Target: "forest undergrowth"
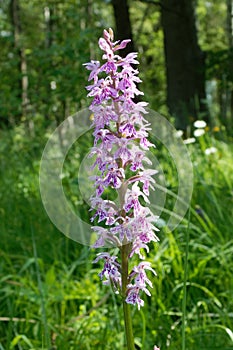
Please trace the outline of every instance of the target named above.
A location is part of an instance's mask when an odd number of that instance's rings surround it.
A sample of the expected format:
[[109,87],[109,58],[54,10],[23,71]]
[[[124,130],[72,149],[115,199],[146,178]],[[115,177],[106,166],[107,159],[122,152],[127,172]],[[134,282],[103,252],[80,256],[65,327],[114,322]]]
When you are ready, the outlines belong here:
[[[11,130],[0,130],[0,161],[0,230],[1,234],[0,257],[0,350],[18,350],[65,349],[73,350],[106,349],[124,349],[125,345],[121,312],[118,307],[119,299],[98,281],[99,266],[92,264],[95,254],[92,249],[70,240],[60,233],[50,221],[43,207],[40,196],[38,178],[41,155],[50,131],[46,129],[37,120],[33,133],[26,131],[25,125],[19,125]],[[233,249],[232,226],[233,182],[232,143],[221,131],[214,133],[209,130],[187,146],[193,163],[194,179],[193,197],[188,213],[179,226],[172,233],[166,226],[167,218],[171,214],[174,202],[173,197],[166,199],[166,209],[162,213],[158,224],[160,228],[160,243],[151,246],[148,258],[158,275],[153,281],[152,297],[147,300],[144,307],[139,311],[133,307],[133,319],[136,349],[151,350],[156,343],[162,349],[179,350],[185,335],[186,350],[202,350],[233,349]],[[78,190],[77,173],[83,153],[90,139],[86,138],[80,147],[73,146],[68,155],[64,165],[63,183],[67,198],[85,220],[89,220],[88,205],[84,203]],[[166,150],[159,146],[156,151],[156,156],[164,170],[169,191],[176,193],[177,180],[173,175],[173,168],[169,163]],[[184,289],[185,255],[187,259],[187,281]],[[187,297],[184,304],[184,293]]]

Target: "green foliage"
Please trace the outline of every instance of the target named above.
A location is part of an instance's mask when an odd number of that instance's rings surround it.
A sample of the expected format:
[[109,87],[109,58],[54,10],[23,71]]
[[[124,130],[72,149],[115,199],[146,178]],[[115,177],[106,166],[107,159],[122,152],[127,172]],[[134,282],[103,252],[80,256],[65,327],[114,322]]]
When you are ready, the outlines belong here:
[[165,62],[163,40],[163,33],[162,29],[159,9],[152,4],[141,3],[139,2],[137,7],[132,6],[131,11],[134,34],[135,43],[139,53],[140,69],[140,76],[143,82],[140,88],[144,92],[147,99],[150,104],[150,108],[160,111],[160,113],[167,113],[166,102],[166,96],[164,93],[166,89]]
[[[84,0],[76,1],[43,1],[35,0],[31,2],[24,0],[18,1],[19,9],[19,22],[20,32],[16,43],[12,15],[10,9],[10,1],[0,5],[0,16],[1,20],[0,35],[1,59],[0,57],[1,77],[0,110],[0,121],[5,124],[10,121],[10,123],[18,122],[18,118],[39,115],[46,119],[61,121],[70,114],[74,114],[81,107],[86,104],[85,89],[87,74],[81,65],[89,60],[90,56],[95,57],[96,45],[94,49],[92,43],[96,43],[102,31],[102,24],[99,18],[100,11],[102,11],[101,16],[107,26],[113,23],[108,23],[110,16],[100,5],[99,1],[92,4]],[[27,97],[26,115],[22,115],[22,76],[27,75],[28,85],[26,89]],[[22,55],[24,55],[25,71],[22,73]]]
[[[124,340],[122,314],[119,297],[111,293],[108,287],[102,285],[98,277],[99,267],[92,264],[95,252],[68,239],[56,230],[47,217],[41,203],[38,186],[38,171],[42,149],[51,130],[46,131],[38,118],[35,127],[35,134],[31,136],[23,123],[10,131],[1,131],[1,179],[0,186],[1,200],[0,211],[1,215],[0,228],[1,232],[0,265],[0,349],[47,349],[52,347],[59,349],[124,349]],[[232,306],[232,280],[233,266],[232,262],[233,244],[231,232],[233,171],[231,160],[232,148],[220,137],[214,137],[209,130],[193,144],[188,145],[194,166],[195,180],[192,204],[190,211],[187,291],[186,348],[191,350],[202,349],[232,349]],[[182,311],[184,266],[184,259],[188,218],[185,218],[180,226],[172,233],[164,225],[161,229],[159,244],[152,245],[148,258],[159,275],[153,281],[152,297],[145,300],[145,307],[139,312],[136,308],[132,308],[136,342],[139,349],[152,349],[154,344],[173,350],[181,347]],[[64,165],[64,186],[67,197],[78,211],[79,196],[74,181],[90,140],[85,136],[70,150]],[[168,166],[166,153],[159,147],[160,163],[166,171],[166,177],[170,185],[170,189],[176,193],[177,180]],[[210,147],[215,147],[217,152],[207,155],[204,150]],[[172,210],[174,202],[167,200],[166,205],[167,210]],[[164,212],[161,217],[166,221],[167,216]]]
[[[42,205],[38,185],[38,175],[41,155],[46,142],[55,124],[86,105],[85,89],[87,74],[81,64],[91,59],[99,59],[100,52],[96,47],[96,42],[104,27],[114,26],[110,1],[71,0],[67,1],[41,0],[19,0],[21,28],[19,45],[25,56],[27,67],[28,86],[27,91],[29,102],[24,116],[22,110],[20,57],[18,48],[15,44],[14,31],[9,10],[10,0],[0,1],[0,62],[1,78],[0,101],[0,123],[5,126],[11,124],[11,130],[0,129],[0,230],[1,234],[0,261],[0,350],[87,349],[125,349],[120,300],[100,283],[98,276],[99,267],[92,264],[96,252],[64,237],[50,222]],[[233,349],[232,297],[233,293],[232,199],[233,174],[232,163],[232,145],[220,125],[218,134],[216,128],[209,130],[193,144],[188,145],[193,162],[195,179],[189,226],[186,325],[182,324],[183,283],[188,217],[171,234],[165,225],[174,205],[176,197],[178,182],[173,161],[162,145],[157,144],[156,155],[164,172],[168,189],[166,208],[162,213],[160,243],[152,246],[148,257],[158,274],[153,283],[152,297],[145,301],[145,306],[140,312],[132,307],[137,349],[150,350],[155,343],[163,349],[180,350],[182,327],[186,327],[186,349],[197,350]],[[198,0],[197,6],[199,42],[207,57],[207,77],[209,84],[216,83],[209,100],[213,124],[224,119],[225,115],[221,113],[225,94],[232,90],[232,53],[229,49],[225,27],[226,13],[226,2]],[[136,7],[134,2],[129,2],[135,43],[139,53],[141,77],[143,81],[142,88],[151,107],[167,113],[165,90],[166,86],[163,40],[159,9],[151,3],[138,2]],[[77,187],[79,181],[86,186],[83,190],[88,193],[90,189],[79,173],[85,156],[91,143],[91,134],[83,136],[70,150],[65,160],[62,179],[65,193],[73,208],[84,220],[89,221],[88,206]],[[217,152],[207,155],[205,150],[214,146]]]
[[227,2],[219,0],[212,1],[198,0],[198,4],[196,8],[198,19],[197,25],[200,34],[199,37],[199,42],[201,46],[204,51],[217,51],[225,49],[228,47],[227,36],[225,31],[226,27],[226,18]]
[[[15,40],[15,31],[10,6],[11,0],[0,1],[0,41],[1,55],[0,60],[1,78],[0,101],[0,124],[16,124],[22,117],[30,120],[39,114],[43,119],[60,121],[69,115],[73,114],[79,109],[86,106],[85,88],[87,76],[87,72],[83,69],[82,64],[90,59],[99,59],[100,53],[95,45],[104,27],[114,27],[114,23],[112,7],[109,1],[70,0],[66,2],[49,0],[36,0],[32,2],[25,0],[17,0],[19,7],[19,19],[20,31],[17,44]],[[135,7],[133,2],[129,2],[131,19],[135,46],[139,53],[141,77],[143,81],[141,88],[144,92],[151,108],[155,109],[162,113],[167,114],[166,98],[166,71],[164,55],[163,33],[159,6],[147,1],[137,1]],[[225,94],[229,94],[232,89],[232,54],[228,42],[227,23],[227,9],[226,2],[220,1],[209,1],[199,0],[196,5],[198,36],[199,43],[206,56],[206,80],[211,81],[217,79],[217,87],[210,92],[211,98],[210,104],[214,104],[215,108],[210,107],[214,112],[211,118],[215,120],[225,102]],[[28,80],[26,109],[22,105],[22,79],[25,74]],[[27,70],[22,74],[22,53],[24,56]],[[228,109],[227,118],[231,113]],[[225,119],[224,114],[220,118]]]
[[205,54],[207,90],[207,96],[212,122],[214,125],[219,121],[224,124],[228,133],[231,134],[232,130],[232,103],[230,102],[232,99],[233,79],[232,56],[233,58],[232,47],[229,38],[232,37],[232,29],[228,28],[227,17],[227,1],[223,1],[219,0],[215,1],[210,1],[198,0],[197,13],[198,20],[197,24],[199,32],[199,43]]

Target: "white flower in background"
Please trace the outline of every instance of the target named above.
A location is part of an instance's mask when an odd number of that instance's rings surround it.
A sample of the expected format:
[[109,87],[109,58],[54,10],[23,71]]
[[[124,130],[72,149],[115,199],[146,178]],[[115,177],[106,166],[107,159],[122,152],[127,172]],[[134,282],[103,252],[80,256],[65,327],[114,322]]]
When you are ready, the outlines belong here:
[[182,137],[184,132],[182,131],[184,130],[177,130],[175,134],[175,137],[178,138]]
[[211,148],[204,149],[206,150],[204,151],[206,155],[208,155],[213,154],[217,152],[217,148],[213,147],[209,147]]
[[194,123],[194,127],[197,128],[205,128],[207,125],[205,121],[203,120],[196,120]]
[[51,90],[55,90],[57,88],[56,81],[52,81],[51,80],[50,85]]
[[189,138],[183,141],[185,145],[186,144],[190,144],[195,143],[196,139],[193,137],[191,138]]
[[199,137],[205,134],[205,130],[200,128],[201,129],[197,129],[193,131],[195,132],[193,133],[195,137]]

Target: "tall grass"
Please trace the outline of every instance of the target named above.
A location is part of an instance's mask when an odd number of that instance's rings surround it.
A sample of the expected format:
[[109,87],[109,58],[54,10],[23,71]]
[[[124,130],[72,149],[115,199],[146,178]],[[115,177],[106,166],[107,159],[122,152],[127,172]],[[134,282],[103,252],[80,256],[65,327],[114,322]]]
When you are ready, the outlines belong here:
[[[124,339],[122,317],[119,300],[109,289],[101,285],[98,277],[99,267],[92,264],[95,252],[68,239],[56,230],[48,218],[41,203],[38,185],[38,174],[40,157],[46,140],[42,126],[38,125],[33,136],[29,135],[22,125],[10,131],[1,131],[0,182],[0,227],[1,235],[0,258],[0,350],[26,349],[82,349],[124,349]],[[168,206],[162,214],[163,223],[160,234],[160,244],[152,245],[148,258],[159,275],[153,280],[152,298],[148,298],[142,310],[133,309],[133,324],[135,330],[137,349],[152,350],[154,344],[160,345],[162,349],[202,350],[233,349],[233,289],[232,186],[233,182],[232,145],[210,134],[206,134],[194,144],[188,145],[194,166],[195,178],[193,197],[188,215],[174,232],[170,232],[166,226],[167,213],[172,209],[173,198],[168,199]],[[67,194],[75,204],[76,196],[71,193],[74,186],[75,171],[69,171],[64,183]],[[167,162],[166,155],[162,151],[160,161],[168,170],[166,174],[172,190],[176,184]],[[211,146],[216,147],[217,152],[207,156],[204,150]],[[65,166],[70,169],[78,163],[78,156],[74,165],[71,157]]]

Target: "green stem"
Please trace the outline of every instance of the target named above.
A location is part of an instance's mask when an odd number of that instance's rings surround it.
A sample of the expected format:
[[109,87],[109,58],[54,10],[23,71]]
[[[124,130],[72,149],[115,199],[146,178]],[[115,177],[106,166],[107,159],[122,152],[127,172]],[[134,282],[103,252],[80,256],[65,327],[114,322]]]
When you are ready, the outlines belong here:
[[131,249],[131,243],[127,243],[121,247],[121,252],[122,270],[121,275],[122,273],[122,290],[123,306],[124,318],[125,332],[127,345],[127,349],[130,350],[135,350],[134,343],[133,331],[132,324],[132,320],[130,310],[130,305],[125,302],[127,288],[128,280],[128,255]]
[[182,313],[182,350],[185,350],[186,346],[186,338],[185,334],[186,324],[186,314],[187,294],[187,286],[188,268],[189,248],[189,239],[190,219],[190,209],[189,207],[188,218],[188,222],[186,236],[185,254],[184,269],[184,273],[183,292]]

